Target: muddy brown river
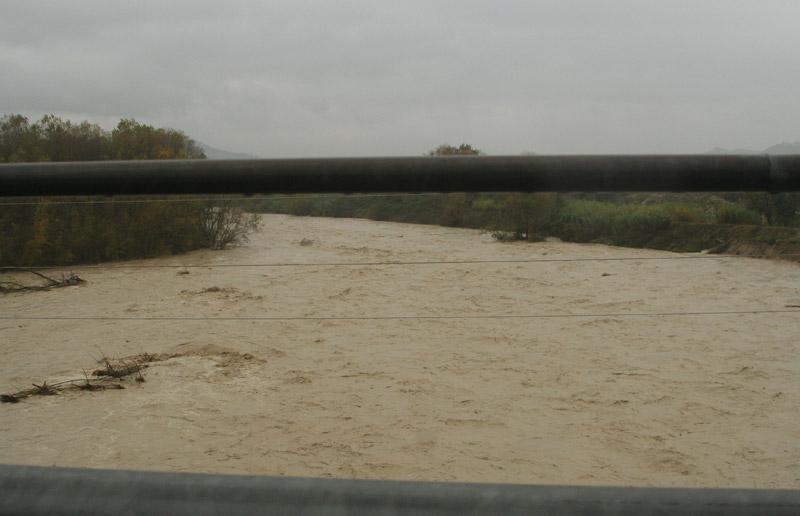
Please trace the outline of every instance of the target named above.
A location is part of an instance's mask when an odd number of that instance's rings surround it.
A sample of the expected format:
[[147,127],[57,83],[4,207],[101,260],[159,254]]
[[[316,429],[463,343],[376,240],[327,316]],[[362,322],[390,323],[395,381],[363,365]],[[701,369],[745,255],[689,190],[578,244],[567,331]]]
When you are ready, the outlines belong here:
[[[554,242],[501,244],[480,231],[355,220],[267,215],[262,230],[247,245],[224,251],[201,251],[173,257],[113,264],[115,268],[70,267],[88,282],[83,286],[0,296],[0,393],[12,392],[40,382],[82,377],[102,355],[119,358],[147,352],[171,354],[145,371],[145,383],[125,380],[125,389],[38,396],[0,406],[0,463],[379,479],[448,480],[521,483],[800,488],[800,313],[729,313],[781,309],[800,304],[800,265],[755,259],[651,259],[689,256],[656,251]],[[552,261],[501,263],[374,265],[383,262],[530,260]],[[329,264],[284,267],[240,266],[278,263]],[[197,265],[187,268],[142,268],[141,265]],[[596,261],[557,261],[601,257]],[[373,264],[336,266],[341,262]]]

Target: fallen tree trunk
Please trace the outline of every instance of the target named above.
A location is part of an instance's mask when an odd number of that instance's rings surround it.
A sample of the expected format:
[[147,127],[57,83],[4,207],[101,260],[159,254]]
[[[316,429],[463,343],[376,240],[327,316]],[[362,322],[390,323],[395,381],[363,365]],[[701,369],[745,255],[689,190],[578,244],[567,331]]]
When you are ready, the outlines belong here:
[[163,356],[144,353],[131,357],[113,360],[104,356],[99,361],[102,367],[93,371],[91,375],[84,370],[84,378],[70,379],[52,383],[44,381],[40,384],[33,383],[31,388],[24,389],[13,393],[0,394],[0,403],[17,403],[26,398],[34,396],[56,395],[63,391],[73,390],[88,391],[95,391],[113,389],[126,389],[120,382],[132,376],[136,382],[141,383],[146,382],[143,373],[150,363],[163,360]]
[[17,268],[19,269],[3,269],[7,272],[11,272],[18,271],[32,274],[42,279],[44,284],[24,284],[17,281],[9,280],[0,281],[0,293],[6,293],[49,290],[55,288],[78,285],[86,282],[76,274],[72,273],[65,275],[63,273],[60,279],[55,279],[39,272],[29,269]]

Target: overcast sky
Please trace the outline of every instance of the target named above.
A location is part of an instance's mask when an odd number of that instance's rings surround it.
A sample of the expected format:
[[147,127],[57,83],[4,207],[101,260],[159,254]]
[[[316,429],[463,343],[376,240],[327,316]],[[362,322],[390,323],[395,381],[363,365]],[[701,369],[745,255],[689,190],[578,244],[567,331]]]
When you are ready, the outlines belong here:
[[268,157],[418,155],[439,144],[469,142],[491,154],[701,152],[717,147],[762,149],[774,143],[800,140],[800,0],[414,0],[156,1],[2,0],[0,7],[0,113],[17,112],[33,117],[50,112],[76,119],[90,119],[110,129],[121,116],[183,130],[196,139],[220,148]]

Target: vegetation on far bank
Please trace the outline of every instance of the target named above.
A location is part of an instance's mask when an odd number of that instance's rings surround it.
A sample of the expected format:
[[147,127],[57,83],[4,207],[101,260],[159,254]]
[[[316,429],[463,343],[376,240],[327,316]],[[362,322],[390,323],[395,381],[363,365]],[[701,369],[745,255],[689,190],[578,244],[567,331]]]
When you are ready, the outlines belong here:
[[[183,252],[204,247],[221,248],[245,238],[257,225],[257,218],[230,204],[190,202],[133,202],[129,199],[106,199],[101,203],[90,203],[88,198],[66,203],[58,199],[28,199],[32,204],[19,204],[24,199],[0,200],[0,266],[63,265],[158,256]],[[158,128],[125,118],[111,131],[105,131],[100,126],[86,122],[76,124],[50,114],[33,123],[22,115],[7,115],[0,118],[0,162],[83,161],[149,159],[205,159],[203,151],[193,140],[178,130]]]
[[[248,206],[255,211],[333,217],[351,217],[411,223],[420,223],[491,230],[499,240],[523,240],[536,241],[546,237],[557,237],[565,241],[602,243],[621,246],[642,247],[686,252],[744,250],[748,247],[759,254],[769,254],[770,249],[781,249],[785,252],[800,252],[800,194],[736,193],[700,194],[649,194],[607,193],[593,194],[453,193],[432,195],[391,195],[379,197],[334,195],[255,201]],[[479,155],[480,151],[469,145],[443,145],[430,152],[431,156],[454,155]]]
[[[253,200],[243,198],[240,203],[162,202],[132,202],[117,198],[101,203],[65,203],[50,199],[36,199],[36,204],[20,205],[0,200],[0,266],[63,265],[158,256],[207,247],[220,248],[243,240],[258,227],[258,217],[246,212],[345,217],[487,229],[499,240],[539,240],[550,236],[572,241],[695,252],[700,250],[770,253],[800,252],[800,194],[752,193],[688,194],[633,194],[613,193],[589,194],[455,193],[451,194],[366,196],[327,195]],[[32,123],[18,114],[0,118],[0,162],[129,159],[204,159],[201,147],[180,131],[158,128],[124,119],[110,132],[87,122],[75,124],[50,115]],[[428,156],[472,156],[482,152],[468,144],[457,146],[443,145],[429,152]]]
[[682,252],[698,252],[704,250],[723,252],[749,242],[761,254],[768,254],[766,247],[787,246],[800,253],[800,229],[796,226],[772,226],[765,224],[758,213],[714,195],[698,197],[688,195],[678,201],[658,199],[648,195],[646,202],[633,195],[623,195],[617,201],[604,200],[602,195],[576,194],[469,194],[458,193],[430,195],[395,195],[376,197],[333,195],[311,198],[283,198],[272,200],[252,201],[250,209],[267,213],[281,213],[304,216],[346,217],[491,230],[498,240],[520,240],[537,241],[547,237],[556,237],[566,241],[661,249]]

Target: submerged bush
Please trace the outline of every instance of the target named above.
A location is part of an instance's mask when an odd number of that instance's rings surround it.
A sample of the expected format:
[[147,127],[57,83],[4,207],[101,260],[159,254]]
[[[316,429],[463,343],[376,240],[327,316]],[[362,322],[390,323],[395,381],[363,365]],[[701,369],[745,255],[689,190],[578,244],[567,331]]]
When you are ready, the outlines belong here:
[[222,205],[210,205],[203,208],[200,213],[200,223],[205,244],[212,249],[221,250],[231,245],[243,243],[248,240],[249,234],[258,230],[260,225],[260,218],[258,214],[247,213],[239,207],[226,203]]

